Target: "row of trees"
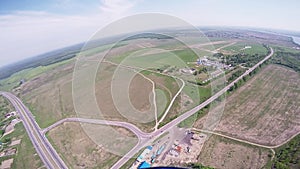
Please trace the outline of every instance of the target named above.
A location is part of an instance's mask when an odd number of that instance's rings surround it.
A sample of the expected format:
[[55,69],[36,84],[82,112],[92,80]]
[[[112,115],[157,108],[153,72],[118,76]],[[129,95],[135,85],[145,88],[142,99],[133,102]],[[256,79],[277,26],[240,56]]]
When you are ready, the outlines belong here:
[[285,169],[296,168],[300,168],[300,135],[297,136],[286,144],[276,150],[276,154],[275,159],[272,165],[272,168],[275,169]]
[[234,86],[230,87],[230,90],[229,88],[228,92],[232,92],[237,89],[241,86],[247,81],[248,81],[248,79],[256,74],[263,65],[267,64],[269,63],[264,62],[266,63],[264,63],[255,69],[246,76],[245,76],[241,79],[235,83],[234,82]]
[[299,53],[295,53],[282,51],[276,51],[275,55],[272,59],[272,61],[273,63],[283,65],[293,69],[294,70],[298,72],[300,72],[300,51]]
[[240,69],[238,70],[233,73],[232,74],[228,79],[228,82],[231,82],[240,76],[246,71]]
[[236,66],[243,63],[246,67],[251,67],[253,66],[260,61],[266,56],[264,55],[254,54],[252,55],[248,54],[244,54],[238,53],[240,54],[235,54],[225,58],[227,59],[223,62],[228,65]]

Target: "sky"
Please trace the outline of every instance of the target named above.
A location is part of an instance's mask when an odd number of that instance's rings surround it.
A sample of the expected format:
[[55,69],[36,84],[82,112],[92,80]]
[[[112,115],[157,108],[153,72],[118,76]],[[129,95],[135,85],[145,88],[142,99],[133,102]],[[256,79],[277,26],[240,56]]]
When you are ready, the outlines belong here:
[[0,0],[0,67],[26,58],[71,45],[87,41],[100,29],[112,22],[127,16],[144,13],[162,13],[178,17],[196,26],[236,26],[266,28],[300,31],[300,24],[299,19],[300,13],[299,9],[300,5],[300,1],[296,0],[263,0],[265,1],[257,0],[88,0],[86,1],[78,0]]

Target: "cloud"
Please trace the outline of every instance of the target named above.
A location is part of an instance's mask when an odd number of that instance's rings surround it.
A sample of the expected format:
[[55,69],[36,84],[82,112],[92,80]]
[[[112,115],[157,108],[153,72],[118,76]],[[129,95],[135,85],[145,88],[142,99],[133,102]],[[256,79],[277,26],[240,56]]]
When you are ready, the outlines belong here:
[[81,15],[66,15],[49,13],[44,11],[16,11],[9,14],[0,15],[0,46],[1,44],[0,53],[2,54],[0,57],[0,66],[7,64],[29,57],[74,44],[86,41],[98,30],[113,20],[117,19],[126,14],[133,7],[134,3],[122,0],[112,0],[107,1],[103,1],[100,9],[97,13]]
[[137,2],[137,1],[119,0],[102,0],[101,2],[100,10],[104,13],[108,14],[114,17],[119,16],[130,10],[130,9],[134,7]]
[[20,11],[10,14],[0,16],[0,46],[1,44],[0,53],[4,54],[0,58],[0,66],[9,63],[28,57],[33,56],[59,48],[87,40],[91,34],[101,26],[99,23],[103,23],[103,18],[95,17],[66,16],[50,14],[45,12],[27,11]]

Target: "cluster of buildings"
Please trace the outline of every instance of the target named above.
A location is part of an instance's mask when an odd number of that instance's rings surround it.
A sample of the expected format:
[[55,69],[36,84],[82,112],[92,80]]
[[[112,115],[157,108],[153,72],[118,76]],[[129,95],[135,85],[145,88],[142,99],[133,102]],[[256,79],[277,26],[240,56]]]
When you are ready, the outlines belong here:
[[[11,166],[14,160],[15,159],[11,156],[17,153],[17,149],[15,146],[21,143],[21,140],[13,140],[6,138],[2,140],[4,141],[2,142],[0,142],[0,157],[4,159],[0,165],[0,168],[7,169],[11,168]],[[0,137],[4,138],[7,135],[13,132],[14,130],[15,125],[21,121],[20,119],[16,117],[17,115],[17,114],[14,110],[13,112],[7,113],[5,114],[5,118],[2,122],[3,128],[2,126],[1,130],[4,131],[2,136]]]
[[166,154],[166,156],[163,161],[160,162],[165,166],[180,164],[197,162],[197,158],[202,148],[204,142],[206,138],[206,134],[196,134],[193,132],[188,132],[183,140],[175,140],[173,145],[171,147]]
[[201,134],[188,131],[183,138],[174,141],[163,139],[163,138],[152,145],[145,148],[141,154],[137,158],[135,162],[130,169],[141,169],[159,166],[172,166],[175,164],[187,163],[192,162],[197,162],[197,158],[202,148],[204,142],[206,138],[206,134]]
[[197,66],[203,65],[206,66],[210,66],[215,67],[219,69],[227,69],[231,68],[231,65],[227,65],[223,63],[221,63],[218,61],[213,61],[206,58],[208,57],[205,57],[201,59],[197,59],[197,63],[196,61]]
[[150,146],[146,147],[142,153],[137,157],[136,161],[131,168],[134,169],[132,168],[142,169],[151,167],[151,166],[162,153],[166,147],[166,143],[160,146],[159,145],[156,151],[154,150],[153,146]]
[[169,155],[176,157],[178,157],[180,154],[182,150],[182,145],[181,147],[178,143],[178,141],[175,141],[173,145],[172,146],[172,147],[169,151]]

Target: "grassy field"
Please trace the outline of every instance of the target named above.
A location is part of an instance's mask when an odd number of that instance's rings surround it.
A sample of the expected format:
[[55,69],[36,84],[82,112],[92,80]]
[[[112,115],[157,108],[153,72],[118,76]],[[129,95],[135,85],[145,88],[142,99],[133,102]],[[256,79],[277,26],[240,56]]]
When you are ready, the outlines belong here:
[[5,114],[9,113],[13,111],[14,111],[14,109],[12,105],[2,96],[0,96],[0,121],[1,121],[5,118]]
[[[267,49],[261,44],[256,44],[249,42],[251,43],[243,42],[239,42],[235,44],[224,48],[221,50],[225,50],[233,53],[243,53],[251,55],[257,54],[260,55],[266,55],[267,53]],[[245,49],[245,46],[251,46],[251,48]]]
[[150,97],[152,93],[152,89],[153,87],[151,82],[142,76],[138,74],[136,75],[135,75],[131,81],[129,88],[129,97],[131,104],[132,102],[133,107],[142,112],[150,110],[152,101],[151,102]]
[[53,70],[59,67],[69,63],[73,61],[72,58],[71,60],[67,60],[57,63],[46,66],[40,66],[35,68],[27,69],[21,71],[14,74],[10,77],[5,79],[0,80],[0,90],[9,91],[13,89],[14,88],[19,86],[21,80],[29,81],[30,80],[40,75]]
[[[140,67],[145,69],[150,68],[158,69],[159,68],[166,66],[177,66],[175,67],[181,68],[186,67],[188,62],[194,62],[200,57],[190,49],[184,49],[168,50],[145,48],[147,49],[129,51],[113,56],[107,58],[107,60],[109,60],[115,63],[121,63],[121,61],[123,65],[129,65],[135,67]],[[200,56],[209,55],[210,55],[210,53],[205,51],[197,50],[197,52]]]
[[176,51],[178,52],[174,53],[171,51],[161,51],[163,50],[156,51],[158,50],[151,51],[150,49],[145,51],[140,51],[136,53],[133,53],[123,54],[119,57],[112,60],[117,63],[118,63],[123,60],[122,64],[127,65],[133,66],[134,67],[151,68],[158,68],[162,67],[166,65],[170,65],[180,67],[184,67],[185,65],[186,64],[182,61],[187,61],[191,60],[195,61],[197,57],[194,57],[194,60],[189,58],[190,57],[184,57],[191,53],[190,52],[180,51]]
[[[44,128],[63,118],[70,117],[74,117],[76,114],[74,110],[72,96],[72,74],[74,63],[70,63],[61,65],[50,72],[47,71],[37,76],[21,86],[21,98],[23,99],[34,115],[39,125]],[[98,71],[99,72],[96,78],[96,95],[98,103],[101,108],[102,114],[101,118],[113,120],[129,121],[119,113],[114,106],[110,90],[111,79],[116,68],[116,66],[106,63],[102,63]],[[150,83],[139,77],[132,82],[132,85],[138,86],[135,90],[131,90],[131,101],[133,101],[135,107],[139,109],[147,109],[149,105],[149,101]],[[149,77],[158,82],[157,87],[159,93],[164,92],[165,96],[169,99],[177,92],[179,88],[174,79],[163,75],[149,74]],[[140,124],[141,129],[149,130],[145,127],[150,125],[146,124]],[[144,86],[148,86],[149,90],[145,90]]]
[[272,154],[270,150],[252,146],[247,144],[245,144],[227,139],[222,137],[216,136],[211,136],[204,144],[201,151],[200,155],[198,157],[199,162],[205,165],[210,166],[216,168],[228,169],[237,168],[263,168],[270,160]]
[[217,129],[219,131],[235,137],[262,144],[269,145],[276,145],[281,143],[300,130],[300,125],[299,123],[300,117],[298,113],[300,110],[298,104],[300,101],[300,95],[299,84],[300,82],[299,73],[285,67],[276,65],[270,65],[266,67],[229,97],[226,101],[224,113]]
[[[111,167],[120,157],[109,152],[102,146],[95,143],[87,134],[82,128],[79,123],[65,123],[50,131],[47,136],[52,144],[64,160],[69,167],[74,169],[78,168],[100,168],[107,169]],[[93,125],[94,127],[97,125]]]
[[[41,75],[35,80],[33,80],[23,86],[21,90],[21,97],[25,103],[30,109],[36,118],[37,121],[41,128],[44,128],[63,118],[68,117],[74,116],[75,114],[73,106],[72,97],[72,65],[68,65],[67,67],[62,67],[58,68],[53,71]],[[61,71],[64,73],[59,73]]]
[[[157,99],[162,100],[162,99],[166,100],[163,102],[161,101],[157,102],[157,106],[159,110],[163,110],[162,111],[158,111],[158,117],[161,117],[163,113],[166,109],[175,95],[176,95],[182,85],[180,81],[172,77],[156,73],[147,71],[144,71],[143,74],[152,80],[155,84],[155,88],[160,91],[161,91],[163,95],[157,95]],[[175,116],[180,113],[180,105],[181,97],[179,94],[174,102],[168,114],[163,122],[169,121],[169,117],[171,117]]]

